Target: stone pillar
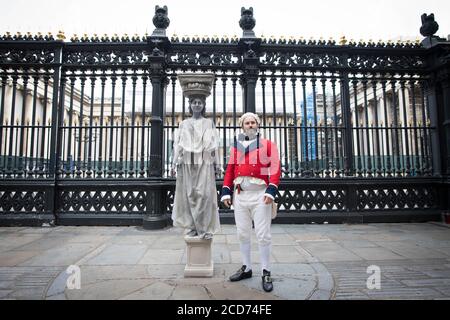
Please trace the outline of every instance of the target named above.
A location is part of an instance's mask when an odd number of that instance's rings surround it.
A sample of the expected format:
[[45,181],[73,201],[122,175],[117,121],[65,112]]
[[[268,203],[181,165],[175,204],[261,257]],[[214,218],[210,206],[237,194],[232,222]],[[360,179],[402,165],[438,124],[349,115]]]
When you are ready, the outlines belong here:
[[185,236],[186,248],[186,264],[184,274],[185,277],[212,277],[213,275],[212,243],[212,239],[204,239],[197,237],[193,237]]

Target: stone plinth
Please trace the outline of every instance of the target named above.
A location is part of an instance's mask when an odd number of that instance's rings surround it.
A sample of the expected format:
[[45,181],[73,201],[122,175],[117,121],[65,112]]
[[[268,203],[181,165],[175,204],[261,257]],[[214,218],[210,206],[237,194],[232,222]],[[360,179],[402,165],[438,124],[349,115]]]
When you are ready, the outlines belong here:
[[187,255],[184,277],[213,277],[213,263],[211,251],[212,239],[202,239],[198,237],[192,237],[186,236],[185,239],[186,243]]

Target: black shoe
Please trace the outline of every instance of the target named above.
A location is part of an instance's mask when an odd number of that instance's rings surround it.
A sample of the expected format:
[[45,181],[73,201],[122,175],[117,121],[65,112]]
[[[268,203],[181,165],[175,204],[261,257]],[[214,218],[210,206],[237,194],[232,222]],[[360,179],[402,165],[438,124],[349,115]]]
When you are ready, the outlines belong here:
[[271,276],[270,277],[270,272],[264,269],[263,271],[262,282],[262,286],[264,290],[264,291],[269,292],[273,290],[273,286]]
[[246,267],[244,264],[236,273],[230,276],[230,281],[238,281],[252,277],[252,270],[245,272]]

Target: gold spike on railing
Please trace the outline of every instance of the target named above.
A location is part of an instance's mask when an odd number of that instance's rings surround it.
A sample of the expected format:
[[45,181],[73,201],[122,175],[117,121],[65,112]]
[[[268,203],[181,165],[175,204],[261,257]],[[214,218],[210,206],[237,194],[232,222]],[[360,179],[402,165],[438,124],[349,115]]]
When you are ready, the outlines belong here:
[[60,30],[57,35],[57,39],[61,41],[64,41],[66,38],[64,33],[65,32]]

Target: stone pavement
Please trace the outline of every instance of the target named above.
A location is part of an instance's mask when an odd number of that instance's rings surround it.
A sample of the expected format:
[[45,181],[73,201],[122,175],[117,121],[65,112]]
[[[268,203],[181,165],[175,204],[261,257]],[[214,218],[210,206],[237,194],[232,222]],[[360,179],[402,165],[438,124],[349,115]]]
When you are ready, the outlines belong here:
[[[0,299],[146,299],[203,300],[216,299],[263,300],[288,299],[450,299],[450,230],[447,225],[434,222],[428,223],[393,224],[389,223],[373,224],[273,225],[272,273],[274,280],[274,292],[265,293],[261,287],[258,249],[254,238],[252,250],[254,277],[233,284],[226,279],[240,267],[240,254],[234,225],[223,225],[220,233],[215,235],[213,243],[214,273],[213,278],[184,278],[185,246],[181,230],[169,227],[163,230],[150,231],[137,227],[4,227],[0,228]],[[80,267],[80,289],[71,289],[66,286],[69,275],[66,271],[71,264]],[[380,288],[368,289],[367,282],[372,273],[367,271],[369,266],[377,266],[380,271]]]

